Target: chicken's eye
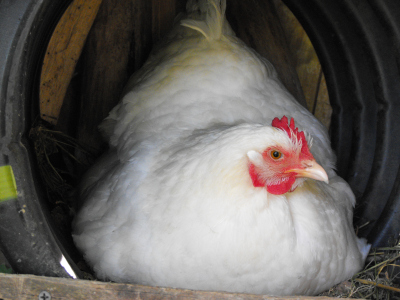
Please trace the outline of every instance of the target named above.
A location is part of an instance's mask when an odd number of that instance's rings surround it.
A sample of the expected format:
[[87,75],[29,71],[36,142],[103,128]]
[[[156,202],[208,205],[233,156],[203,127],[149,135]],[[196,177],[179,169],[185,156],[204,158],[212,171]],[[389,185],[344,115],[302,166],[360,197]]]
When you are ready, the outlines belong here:
[[276,150],[272,150],[270,153],[271,158],[275,160],[277,160],[281,158],[282,157],[282,153]]

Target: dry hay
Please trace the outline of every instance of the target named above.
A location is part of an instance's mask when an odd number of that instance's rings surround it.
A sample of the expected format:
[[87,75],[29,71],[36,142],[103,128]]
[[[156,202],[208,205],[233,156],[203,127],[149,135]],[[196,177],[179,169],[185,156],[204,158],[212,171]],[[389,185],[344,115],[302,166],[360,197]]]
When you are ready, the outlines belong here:
[[47,199],[53,219],[59,229],[66,235],[70,235],[70,226],[72,217],[75,213],[76,201],[76,187],[79,181],[79,175],[93,163],[94,159],[93,152],[86,147],[81,145],[77,140],[60,131],[49,129],[49,125],[42,121],[38,121],[31,129],[29,133],[29,137],[33,143],[38,168],[42,187],[47,195]]

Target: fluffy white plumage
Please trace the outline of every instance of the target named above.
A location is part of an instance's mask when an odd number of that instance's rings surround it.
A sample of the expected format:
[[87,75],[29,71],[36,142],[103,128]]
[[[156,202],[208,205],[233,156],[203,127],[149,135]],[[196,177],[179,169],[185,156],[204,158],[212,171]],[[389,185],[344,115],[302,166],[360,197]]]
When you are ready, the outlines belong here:
[[[352,212],[355,201],[354,196],[346,182],[335,174],[333,168],[335,160],[325,128],[289,94],[279,81],[272,65],[235,37],[224,16],[225,1],[190,0],[187,5],[188,15],[181,25],[177,25],[162,44],[156,49],[142,69],[133,75],[125,90],[125,95],[101,126],[110,143],[110,150],[88,173],[82,184],[82,195],[86,202],[74,221],[74,241],[99,278],[116,281],[205,290],[216,290],[278,295],[299,294],[316,294],[350,277],[361,268],[369,248],[364,241],[357,238],[352,227]],[[249,173],[249,161],[252,151],[260,153],[271,146],[291,147],[292,141],[286,133],[270,126],[272,119],[285,115],[294,118],[299,129],[307,131],[308,140],[312,137],[311,153],[329,176],[329,183],[307,179],[292,192],[281,195],[272,195],[264,188],[253,186]]]

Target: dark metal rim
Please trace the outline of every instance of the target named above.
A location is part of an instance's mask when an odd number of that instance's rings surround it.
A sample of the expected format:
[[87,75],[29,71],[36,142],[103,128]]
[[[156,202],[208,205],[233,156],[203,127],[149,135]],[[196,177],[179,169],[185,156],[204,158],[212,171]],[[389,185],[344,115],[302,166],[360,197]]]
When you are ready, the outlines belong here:
[[48,41],[54,28],[70,1],[33,1],[16,0],[0,2],[0,38],[1,42],[0,65],[0,140],[0,166],[11,165],[14,174],[18,193],[17,197],[0,202],[0,247],[15,272],[39,275],[63,277],[71,277],[72,272],[70,266],[77,275],[80,271],[71,260],[59,236],[54,233],[58,230],[51,222],[44,198],[41,194],[40,184],[37,180],[36,165],[32,155],[33,150],[27,139],[32,118],[32,111],[36,106],[31,103],[38,103],[38,75]]

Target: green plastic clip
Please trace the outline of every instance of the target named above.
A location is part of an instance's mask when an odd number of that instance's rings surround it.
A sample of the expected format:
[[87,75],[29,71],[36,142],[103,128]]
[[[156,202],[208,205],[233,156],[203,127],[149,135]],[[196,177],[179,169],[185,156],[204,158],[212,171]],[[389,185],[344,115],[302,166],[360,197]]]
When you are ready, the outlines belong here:
[[15,179],[11,165],[7,165],[5,166],[0,167],[0,202],[1,202],[15,198],[17,198],[17,189]]

